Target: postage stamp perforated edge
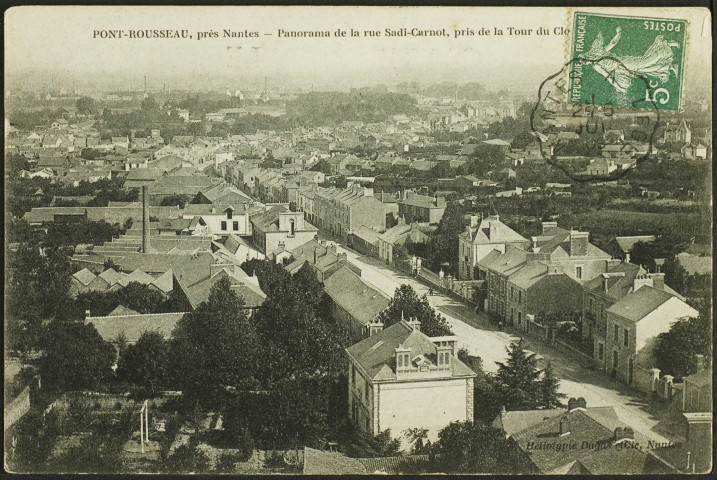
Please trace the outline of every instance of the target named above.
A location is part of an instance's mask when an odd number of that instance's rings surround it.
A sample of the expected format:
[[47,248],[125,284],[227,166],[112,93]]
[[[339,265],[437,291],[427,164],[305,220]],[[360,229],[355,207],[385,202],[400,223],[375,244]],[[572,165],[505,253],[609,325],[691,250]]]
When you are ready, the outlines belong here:
[[[683,41],[680,50],[681,55],[679,63],[680,81],[678,97],[678,107],[674,109],[659,109],[667,112],[680,113],[684,111],[684,99],[687,83],[684,76],[687,71],[689,50],[687,46],[690,40],[690,22],[684,18],[670,18],[658,16],[662,9],[650,9],[651,15],[622,15],[618,13],[606,13],[578,7],[566,9],[564,21],[564,26],[570,33],[564,37],[563,44],[564,61],[562,79],[567,87],[563,93],[566,105],[585,105],[590,103],[583,101],[572,101],[570,93],[571,71],[569,65],[576,56],[574,52],[575,18],[576,14],[582,14],[614,18],[623,18],[635,20],[662,21],[684,22]],[[654,106],[633,106],[628,107],[633,110],[644,111],[655,110]],[[628,108],[620,105],[611,105],[616,108]]]

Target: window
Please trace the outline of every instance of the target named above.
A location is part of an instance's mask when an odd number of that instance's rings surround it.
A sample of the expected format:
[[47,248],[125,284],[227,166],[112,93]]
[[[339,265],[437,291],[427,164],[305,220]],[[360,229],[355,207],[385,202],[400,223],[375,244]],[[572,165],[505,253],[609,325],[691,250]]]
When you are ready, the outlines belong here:
[[227,209],[226,214],[227,212],[227,219],[232,219],[233,211],[231,209]]
[[[518,302],[521,303],[522,301],[522,291],[520,290],[518,290]],[[520,317],[520,312],[519,315]]]
[[601,318],[603,318],[604,320],[605,316],[604,306],[602,303],[600,306]]
[[365,400],[368,401],[369,397],[369,386],[368,382],[365,382],[365,386],[364,391]]
[[238,231],[239,229],[239,222],[237,221],[233,221],[233,229],[234,231]]
[[582,279],[583,267],[581,266],[577,266],[576,269],[576,278],[578,279]]
[[290,222],[290,231],[289,235],[292,236],[296,235],[295,234],[295,224],[294,219],[291,219]]
[[225,221],[221,221],[221,230],[227,230],[227,222]]
[[614,341],[617,342],[618,342],[619,338],[619,329],[618,325],[614,325]]
[[522,325],[522,312],[519,311],[518,314],[518,318],[517,316],[518,321],[518,325]]
[[629,346],[629,334],[628,329],[624,329],[624,346],[627,347]]
[[589,298],[589,309],[590,313],[593,313],[593,298]]
[[599,360],[603,360],[604,356],[604,345],[601,343],[599,343],[598,346],[598,356]]

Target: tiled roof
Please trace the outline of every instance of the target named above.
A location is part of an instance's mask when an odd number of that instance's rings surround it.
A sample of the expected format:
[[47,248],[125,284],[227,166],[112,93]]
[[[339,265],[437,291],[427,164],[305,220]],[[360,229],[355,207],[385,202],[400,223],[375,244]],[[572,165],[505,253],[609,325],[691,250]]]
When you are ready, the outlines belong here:
[[415,194],[405,199],[398,202],[400,204],[415,206],[423,208],[446,208],[444,207],[437,207],[434,197]]
[[100,335],[106,341],[115,343],[120,335],[123,335],[128,343],[136,343],[142,333],[149,331],[158,331],[165,339],[169,339],[178,321],[188,313],[161,313],[155,314],[124,315],[101,317],[89,317],[85,320],[85,324],[93,324]]
[[386,474],[393,475],[417,473],[422,471],[419,467],[429,462],[429,455],[406,455],[408,456],[385,457],[363,458],[356,459],[363,464],[368,474]]
[[304,454],[303,475],[339,475],[366,474],[366,469],[363,463],[357,459],[351,458],[337,452],[331,452],[316,450],[308,447],[304,447]]
[[375,245],[377,244],[380,234],[374,230],[361,225],[352,228],[352,234],[357,237],[370,244]]
[[354,272],[345,264],[326,280],[324,286],[326,292],[332,299],[336,303],[348,312],[362,324],[366,324],[388,307],[390,300],[379,291],[369,286]]

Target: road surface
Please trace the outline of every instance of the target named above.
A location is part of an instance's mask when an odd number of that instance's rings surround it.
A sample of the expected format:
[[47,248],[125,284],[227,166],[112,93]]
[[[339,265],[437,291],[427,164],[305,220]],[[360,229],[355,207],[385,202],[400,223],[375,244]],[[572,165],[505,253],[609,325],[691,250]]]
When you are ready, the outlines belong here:
[[[661,420],[649,412],[651,405],[626,391],[622,385],[599,372],[588,369],[573,358],[535,340],[525,339],[526,350],[537,353],[543,365],[549,360],[560,380],[560,391],[568,397],[585,397],[588,406],[613,406],[621,420],[649,439],[658,442],[677,441],[681,439],[675,435],[666,432],[657,425]],[[485,372],[495,372],[498,368],[497,362],[503,362],[507,357],[507,347],[520,337],[508,332],[499,331],[481,314],[477,314],[470,308],[444,295],[435,294],[428,297],[430,304],[445,317],[458,339],[458,348],[465,347],[471,354],[481,357]],[[349,261],[361,269],[363,279],[391,298],[400,284],[408,284],[420,295],[427,294],[429,288],[415,279],[397,272],[383,264],[379,259],[364,256],[337,243],[338,251],[346,253]]]

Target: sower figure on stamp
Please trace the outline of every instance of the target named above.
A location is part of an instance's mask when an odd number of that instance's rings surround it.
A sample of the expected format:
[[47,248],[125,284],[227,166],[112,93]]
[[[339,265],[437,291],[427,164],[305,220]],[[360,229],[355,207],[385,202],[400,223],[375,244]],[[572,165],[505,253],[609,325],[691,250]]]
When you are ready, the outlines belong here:
[[655,77],[662,82],[668,81],[671,71],[677,77],[679,73],[679,67],[674,61],[674,54],[671,48],[679,48],[679,43],[665,41],[662,35],[657,36],[652,44],[642,56],[616,55],[610,55],[610,51],[616,46],[620,39],[622,31],[620,27],[616,27],[616,34],[608,44],[604,45],[603,33],[599,31],[590,49],[582,58],[595,61],[592,65],[594,69],[604,77],[618,92],[625,93],[631,85],[634,78],[650,76]]

